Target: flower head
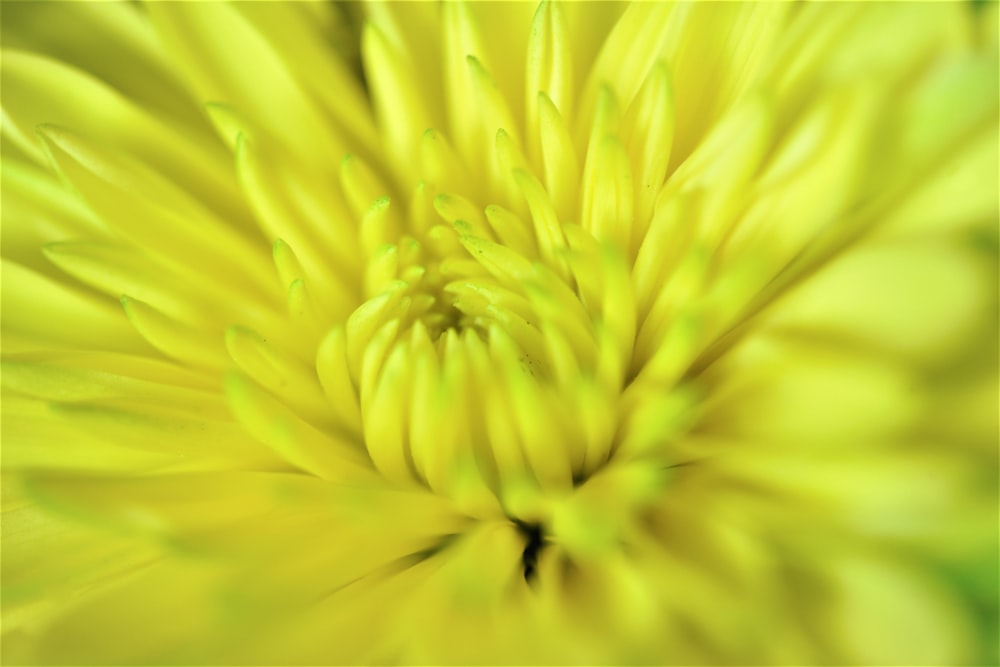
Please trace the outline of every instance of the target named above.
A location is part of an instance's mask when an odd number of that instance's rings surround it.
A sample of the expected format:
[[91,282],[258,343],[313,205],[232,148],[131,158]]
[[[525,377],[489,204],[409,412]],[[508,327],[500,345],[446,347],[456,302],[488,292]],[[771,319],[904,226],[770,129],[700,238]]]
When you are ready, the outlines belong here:
[[3,71],[4,662],[16,663],[837,663],[950,664],[995,660],[996,611],[997,8],[995,4],[574,3],[223,3],[43,3],[5,4]]

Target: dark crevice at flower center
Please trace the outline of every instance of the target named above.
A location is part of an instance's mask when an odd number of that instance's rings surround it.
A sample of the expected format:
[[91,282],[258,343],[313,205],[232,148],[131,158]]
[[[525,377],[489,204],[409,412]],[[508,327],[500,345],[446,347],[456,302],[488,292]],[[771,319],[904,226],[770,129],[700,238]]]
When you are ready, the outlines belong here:
[[541,551],[547,543],[545,539],[541,524],[531,523],[515,520],[518,529],[525,540],[525,545],[522,556],[523,577],[528,584],[532,584],[535,580],[537,573],[537,561]]
[[431,340],[436,341],[448,331],[453,330],[459,334],[466,330],[471,330],[478,334],[482,340],[486,339],[486,331],[470,317],[455,307],[445,295],[439,295],[431,309],[420,318],[426,327]]

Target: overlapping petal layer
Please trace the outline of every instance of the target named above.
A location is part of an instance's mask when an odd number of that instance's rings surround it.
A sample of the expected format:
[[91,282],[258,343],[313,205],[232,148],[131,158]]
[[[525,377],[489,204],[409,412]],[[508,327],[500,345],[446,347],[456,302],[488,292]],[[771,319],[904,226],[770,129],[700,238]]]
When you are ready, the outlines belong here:
[[227,3],[5,4],[3,30],[4,662],[15,663],[768,663],[963,664],[995,660],[997,513],[996,371],[998,120],[995,4],[531,3]]

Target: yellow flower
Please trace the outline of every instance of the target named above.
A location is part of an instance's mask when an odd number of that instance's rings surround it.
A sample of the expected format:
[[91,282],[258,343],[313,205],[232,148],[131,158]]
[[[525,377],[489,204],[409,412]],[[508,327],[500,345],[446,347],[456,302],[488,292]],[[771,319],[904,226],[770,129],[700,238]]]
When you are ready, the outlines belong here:
[[997,343],[998,60],[996,3],[639,3],[370,3],[32,3],[3,5],[3,664],[657,663],[768,664],[977,664],[997,661]]

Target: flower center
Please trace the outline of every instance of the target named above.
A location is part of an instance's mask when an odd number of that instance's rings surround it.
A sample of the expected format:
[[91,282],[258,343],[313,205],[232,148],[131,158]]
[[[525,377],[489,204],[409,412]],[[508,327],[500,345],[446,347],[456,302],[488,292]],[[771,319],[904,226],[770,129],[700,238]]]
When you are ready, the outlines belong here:
[[614,416],[610,410],[622,388],[633,336],[631,331],[614,332],[609,320],[619,305],[604,297],[602,281],[612,270],[627,281],[627,267],[613,249],[601,248],[591,236],[579,229],[572,244],[562,236],[545,251],[519,215],[496,204],[481,208],[458,195],[433,193],[427,184],[419,184],[404,216],[388,198],[377,199],[361,221],[362,242],[371,250],[364,274],[365,301],[348,319],[345,329],[347,364],[358,391],[366,448],[377,469],[399,483],[417,483],[456,499],[474,514],[504,505],[504,512],[528,521],[522,509],[512,510],[524,488],[567,491],[606,462],[613,434]]
[[[639,249],[632,208],[619,203],[632,197],[631,181],[617,172],[605,178],[593,167],[579,202],[561,190],[558,181],[529,166],[512,136],[502,129],[490,136],[486,151],[453,151],[443,133],[428,129],[420,140],[417,184],[398,175],[391,189],[355,157],[344,158],[341,175],[345,192],[354,193],[353,205],[365,258],[362,291],[366,300],[348,317],[343,333],[347,366],[358,397],[364,446],[377,470],[393,483],[422,486],[450,499],[470,517],[507,516],[521,526],[526,545],[523,557],[525,578],[533,577],[544,530],[582,553],[597,552],[618,540],[613,522],[586,503],[566,503],[608,468],[617,446],[644,446],[642,439],[622,428],[646,401],[642,395],[627,395],[626,386],[649,354],[637,354],[638,305],[632,271]],[[624,146],[602,140],[590,163],[624,165]],[[603,523],[597,533],[589,528],[598,515]],[[643,427],[641,433],[658,433],[658,429]]]

